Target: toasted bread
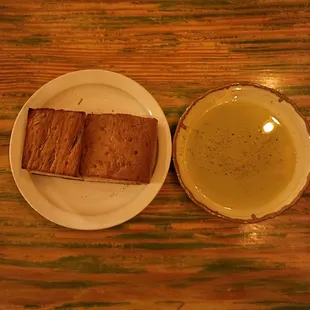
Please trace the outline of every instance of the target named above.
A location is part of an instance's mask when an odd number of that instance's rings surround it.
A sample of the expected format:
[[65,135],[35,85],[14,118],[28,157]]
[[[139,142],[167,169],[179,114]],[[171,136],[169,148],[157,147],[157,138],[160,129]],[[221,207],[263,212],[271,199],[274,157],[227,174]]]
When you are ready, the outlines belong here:
[[79,166],[82,149],[82,137],[86,116],[85,112],[77,112],[60,110],[56,110],[43,108],[44,109],[29,109],[28,113],[28,117],[22,162],[22,168],[26,169],[33,173],[44,174],[52,176],[57,176],[71,178],[79,178]]
[[149,183],[151,179],[156,158],[158,123],[157,119],[136,116],[125,114],[89,114],[86,119],[83,137],[83,148],[80,166],[80,173],[84,180],[95,181],[136,184],[145,183]]

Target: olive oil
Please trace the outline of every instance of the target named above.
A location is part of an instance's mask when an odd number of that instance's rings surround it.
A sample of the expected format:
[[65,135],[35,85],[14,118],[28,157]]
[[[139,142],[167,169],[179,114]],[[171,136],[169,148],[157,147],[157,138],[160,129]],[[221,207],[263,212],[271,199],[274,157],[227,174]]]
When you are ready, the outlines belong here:
[[190,163],[189,170],[190,176],[195,185],[196,190],[227,209],[241,209],[260,206],[269,202],[279,194],[288,184],[293,176],[296,163],[296,155],[293,141],[289,132],[283,123],[266,109],[254,104],[238,102],[223,104],[212,109],[203,114],[198,122],[190,128],[190,132],[186,146],[186,162]]

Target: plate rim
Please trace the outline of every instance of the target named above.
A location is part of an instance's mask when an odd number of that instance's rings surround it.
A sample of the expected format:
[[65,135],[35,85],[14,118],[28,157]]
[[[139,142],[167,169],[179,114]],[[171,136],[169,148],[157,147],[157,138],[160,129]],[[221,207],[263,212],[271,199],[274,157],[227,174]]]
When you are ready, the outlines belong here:
[[[23,105],[15,119],[11,134],[9,148],[9,162],[14,181],[19,191],[28,204],[33,209],[43,217],[59,226],[77,230],[99,230],[117,226],[128,221],[136,216],[144,210],[155,198],[165,182],[170,166],[172,154],[172,141],[170,128],[166,117],[160,105],[151,93],[139,83],[132,79],[122,74],[108,70],[96,69],[87,69],[83,70],[78,70],[65,73],[50,80],[37,89]],[[33,201],[33,199],[30,199],[28,194],[24,192],[17,176],[17,172],[23,169],[20,167],[15,167],[12,157],[12,150],[14,143],[14,138],[17,125],[20,119],[36,96],[43,92],[45,87],[52,83],[56,83],[60,80],[68,77],[69,76],[80,75],[87,72],[87,74],[91,73],[113,75],[126,81],[131,83],[137,87],[152,99],[152,104],[156,104],[158,108],[156,113],[159,122],[162,126],[162,138],[165,144],[165,148],[162,152],[165,160],[160,178],[156,183],[156,187],[153,190],[150,195],[149,201],[144,203],[138,208],[132,212],[127,213],[126,219],[116,220],[111,224],[105,225],[95,225],[98,223],[95,223],[94,227],[81,227],[73,223],[68,225],[63,223],[44,211],[40,210]],[[70,214],[74,214],[62,209],[60,211]],[[147,187],[140,192],[141,193],[147,191]],[[55,92],[56,95],[63,90]],[[40,193],[40,195],[46,199],[44,195]],[[143,107],[143,102],[139,102]],[[21,147],[21,152],[23,149],[23,144]],[[85,216],[77,214],[81,217],[85,217]],[[78,84],[71,86],[73,87],[79,85]],[[128,206],[127,202],[124,207]],[[82,82],[83,86],[86,83]],[[102,84],[109,85],[103,82]],[[22,142],[24,144],[24,137]],[[124,91],[121,87],[120,90]],[[24,136],[24,130],[22,134]],[[129,92],[128,94],[132,96]]]
[[260,222],[269,219],[273,218],[283,213],[295,205],[300,199],[310,183],[310,171],[308,174],[304,185],[296,196],[291,203],[287,204],[277,211],[269,213],[261,217],[257,217],[252,213],[251,218],[247,219],[243,219],[231,217],[224,215],[219,212],[212,210],[211,208],[197,200],[189,189],[185,185],[181,176],[176,154],[177,144],[177,139],[180,129],[185,127],[183,122],[188,114],[191,110],[197,103],[208,95],[214,92],[223,90],[228,89],[232,87],[239,86],[249,86],[258,88],[270,92],[274,94],[279,98],[279,102],[285,101],[291,105],[294,109],[294,110],[302,120],[304,123],[307,131],[310,137],[310,125],[303,114],[299,111],[298,106],[294,101],[285,95],[280,92],[276,90],[257,83],[250,82],[244,81],[246,82],[239,81],[215,88],[209,90],[198,98],[193,101],[186,109],[180,118],[177,125],[173,139],[172,148],[172,158],[174,166],[176,171],[177,177],[182,187],[188,196],[193,202],[204,210],[211,214],[223,219],[233,222],[245,224],[251,224]]

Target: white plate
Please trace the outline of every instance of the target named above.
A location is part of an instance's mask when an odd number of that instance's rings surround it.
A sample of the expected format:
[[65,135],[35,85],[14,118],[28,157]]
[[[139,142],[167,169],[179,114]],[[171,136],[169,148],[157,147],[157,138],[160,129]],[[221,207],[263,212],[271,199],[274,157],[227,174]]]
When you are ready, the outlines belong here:
[[[28,203],[41,215],[53,222],[66,227],[84,230],[91,230],[111,227],[122,223],[130,219],[139,213],[154,199],[164,182],[169,168],[171,157],[171,136],[169,126],[162,110],[152,95],[136,82],[122,75],[112,72],[100,70],[83,70],[66,74],[51,81],[38,90],[27,102],[23,107],[16,120],[12,132],[10,144],[10,163],[14,179],[20,191]],[[21,169],[21,164],[28,108],[48,108],[72,110],[99,113],[127,113],[142,116],[152,116],[158,120],[158,157],[156,166],[150,185],[130,185],[84,182],[29,174],[26,170]]]

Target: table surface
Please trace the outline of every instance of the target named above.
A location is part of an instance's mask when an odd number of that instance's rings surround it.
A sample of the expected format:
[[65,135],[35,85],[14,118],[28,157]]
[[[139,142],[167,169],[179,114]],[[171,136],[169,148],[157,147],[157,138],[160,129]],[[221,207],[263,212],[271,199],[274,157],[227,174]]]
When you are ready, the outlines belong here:
[[76,231],[60,227],[41,217],[24,200],[13,182],[8,159],[9,140],[14,120],[24,103],[37,89],[50,80],[69,71],[90,68],[101,68],[125,74],[140,83],[153,94],[163,109],[173,132],[180,116],[190,103],[209,89],[238,81],[256,82],[279,90],[296,101],[303,115],[310,116],[310,71],[309,2],[305,0],[258,0],[254,1],[222,0],[141,0],[137,1],[29,0],[0,0],[0,245],[0,309],[144,309],[153,310],[244,309],[248,310],[265,309],[279,310],[310,309],[310,211],[309,207],[310,191],[306,191],[296,206],[277,218],[256,224],[244,225],[224,221],[208,214],[190,201],[180,186],[172,166],[162,189],[155,200],[139,216],[120,226],[110,229],[90,232]]

